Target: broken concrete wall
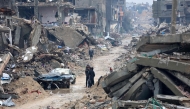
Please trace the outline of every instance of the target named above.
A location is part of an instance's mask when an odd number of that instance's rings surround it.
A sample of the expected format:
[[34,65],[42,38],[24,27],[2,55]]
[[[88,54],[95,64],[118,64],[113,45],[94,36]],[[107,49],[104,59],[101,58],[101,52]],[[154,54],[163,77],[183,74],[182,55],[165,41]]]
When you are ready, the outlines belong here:
[[51,6],[47,7],[39,7],[39,14],[41,19],[40,20],[42,24],[46,23],[57,22],[57,20],[55,16],[56,16],[56,13],[58,10],[56,6]]
[[91,6],[91,0],[79,0],[81,1],[76,0],[75,3],[76,8],[86,8]]
[[66,27],[62,26],[60,27],[56,27],[52,29],[49,29],[49,32],[53,35],[58,39],[63,42],[64,42],[65,46],[67,46],[71,48],[75,48],[75,47],[79,46],[79,44],[86,38],[80,34],[75,30],[69,27]]

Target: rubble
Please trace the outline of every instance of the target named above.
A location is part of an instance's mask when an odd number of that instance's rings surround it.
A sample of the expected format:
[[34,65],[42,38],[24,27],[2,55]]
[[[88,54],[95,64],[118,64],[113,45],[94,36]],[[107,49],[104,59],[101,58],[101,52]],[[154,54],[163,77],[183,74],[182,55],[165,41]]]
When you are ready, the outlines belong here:
[[[137,53],[135,53],[135,57],[130,58],[123,67],[124,71],[119,70],[108,75],[101,84],[102,84],[102,87],[107,95],[112,98],[112,109],[123,108],[145,108],[149,107],[149,108],[153,107],[160,108],[162,107],[170,109],[170,108],[175,107],[179,109],[183,108],[186,109],[190,108],[189,97],[190,99],[190,88],[189,81],[190,77],[189,66],[189,48],[188,50],[189,42],[189,35],[188,30],[183,32],[179,34],[171,34],[167,32],[169,27],[163,22],[158,29],[154,31],[155,33],[144,36],[141,36],[135,46],[130,45],[125,49],[130,49],[130,46],[132,46],[132,52],[136,49]],[[163,30],[168,34],[160,34]],[[118,74],[121,77],[117,77]],[[143,100],[149,100],[147,101],[141,101]],[[159,34],[155,34],[156,32]]]

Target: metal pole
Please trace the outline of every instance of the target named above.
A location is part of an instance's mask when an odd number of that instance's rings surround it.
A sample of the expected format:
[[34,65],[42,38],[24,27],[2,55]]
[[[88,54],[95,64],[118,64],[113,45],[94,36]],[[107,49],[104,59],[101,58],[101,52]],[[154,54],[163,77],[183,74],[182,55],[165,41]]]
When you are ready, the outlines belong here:
[[171,34],[175,34],[176,32],[176,27],[175,29],[176,24],[177,10],[177,0],[172,0],[172,16],[171,29]]

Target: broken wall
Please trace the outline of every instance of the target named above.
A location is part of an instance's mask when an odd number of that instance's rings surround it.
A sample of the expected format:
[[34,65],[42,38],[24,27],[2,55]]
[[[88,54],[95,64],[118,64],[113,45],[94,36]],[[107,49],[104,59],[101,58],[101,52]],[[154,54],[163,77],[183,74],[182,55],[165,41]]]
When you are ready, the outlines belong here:
[[75,0],[75,6],[78,8],[85,8],[89,7],[91,3],[90,0]]
[[53,35],[58,39],[59,39],[59,40],[64,42],[65,46],[67,46],[71,48],[74,48],[78,46],[85,38],[85,37],[80,34],[75,30],[69,27],[62,26],[64,27],[57,27],[53,29],[49,30],[49,32]]
[[57,21],[55,16],[57,11],[58,11],[56,6],[51,6],[47,7],[39,7],[39,15],[42,16],[40,20],[41,20],[42,23],[48,23],[48,21],[51,22],[56,22]]

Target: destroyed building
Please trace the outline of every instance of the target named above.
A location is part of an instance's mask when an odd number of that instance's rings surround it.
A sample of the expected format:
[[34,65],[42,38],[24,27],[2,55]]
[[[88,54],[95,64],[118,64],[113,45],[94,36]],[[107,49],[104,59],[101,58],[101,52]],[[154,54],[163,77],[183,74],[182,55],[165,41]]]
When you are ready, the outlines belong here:
[[87,26],[89,30],[90,33],[98,36],[102,36],[105,31],[106,21],[106,12],[105,7],[106,5],[105,0],[79,0],[81,1],[76,0],[75,3],[75,13],[78,13],[79,16],[81,16],[81,23]]
[[78,17],[76,22],[79,23],[83,24],[87,26],[90,33],[94,35],[100,35],[102,36],[105,31],[105,27],[106,23],[105,17],[105,0],[97,0],[99,1],[93,0],[95,1],[89,0],[84,0],[80,1],[76,0],[52,0],[54,1],[46,0],[35,0],[31,1],[21,0],[16,0],[17,11],[19,12],[19,17],[27,19],[32,19],[34,15],[44,26],[49,26],[53,25],[54,26],[58,25],[67,24],[72,25],[73,19],[74,21],[77,15]]
[[31,19],[35,16],[44,26],[53,25],[60,25],[64,23],[68,24],[70,23],[65,21],[66,17],[71,16],[74,10],[74,4],[73,6],[72,1],[70,2],[65,2],[61,0],[55,0],[51,1],[47,0],[35,0],[31,1],[21,0],[16,0],[16,4],[17,10],[19,17],[27,19]]
[[[102,86],[109,97],[113,98],[113,109],[122,108],[145,108],[154,106],[159,108],[164,107],[170,109],[174,107],[177,109],[189,109],[190,105],[190,87],[189,80],[190,82],[189,67],[189,35],[190,35],[189,31],[184,31],[181,33],[176,34],[156,35],[152,35],[142,36],[137,44],[135,48],[137,52],[135,56],[131,56],[131,57],[123,68],[110,74],[106,77],[102,83]],[[158,104],[153,104],[156,102]]]
[[107,32],[115,32],[119,33],[122,26],[123,19],[125,7],[126,7],[126,1],[124,0],[106,0],[106,24]]
[[[162,23],[163,22],[169,23],[171,22],[172,4],[172,0],[156,0],[158,1],[153,1],[152,10],[153,8],[152,13],[153,11],[153,17],[158,24]],[[190,5],[190,1],[188,0],[178,0],[177,3],[177,23],[181,24],[185,24],[186,25],[190,23],[189,17],[190,13],[189,11]]]

